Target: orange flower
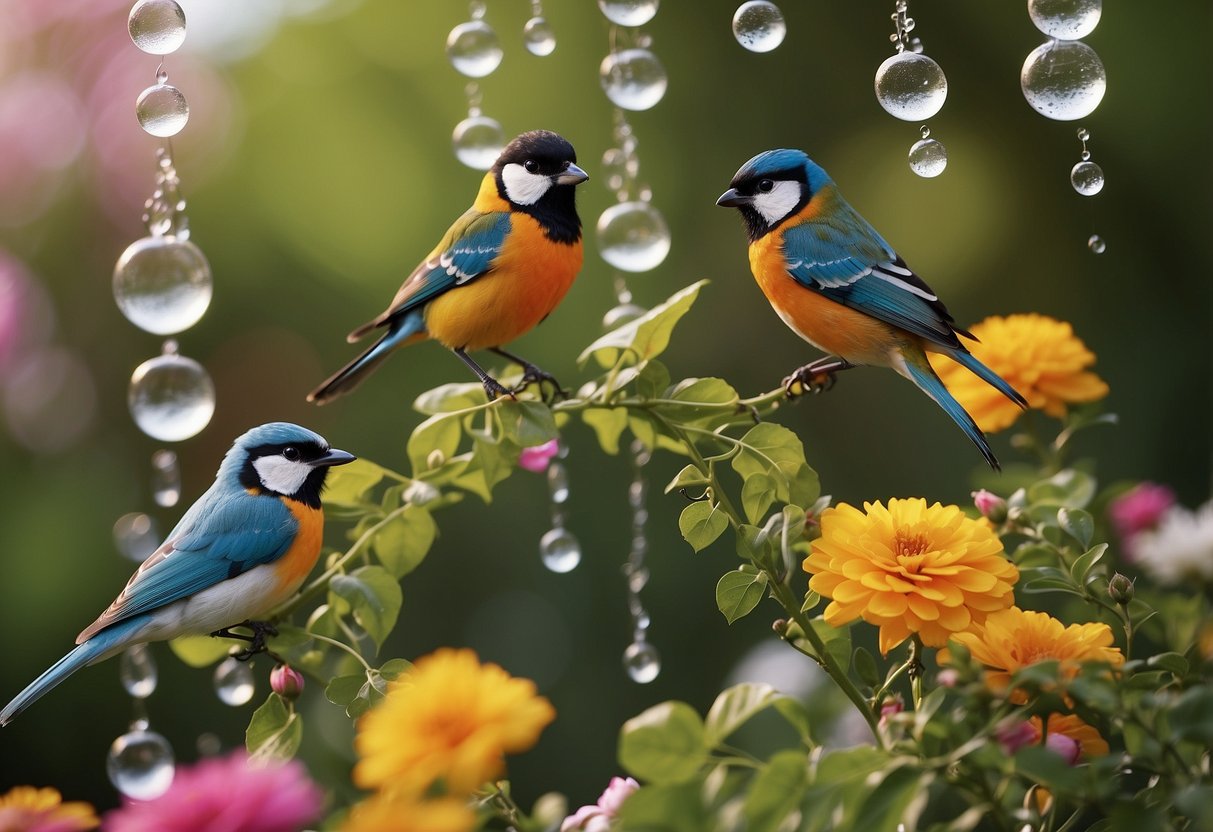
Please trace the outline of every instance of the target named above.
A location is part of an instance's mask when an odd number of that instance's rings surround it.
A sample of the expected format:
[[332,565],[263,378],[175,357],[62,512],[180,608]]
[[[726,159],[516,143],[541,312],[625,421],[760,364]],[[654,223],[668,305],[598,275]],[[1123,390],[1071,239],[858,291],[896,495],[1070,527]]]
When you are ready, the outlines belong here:
[[0,831],[7,832],[73,832],[94,829],[100,824],[92,806],[84,802],[62,802],[60,793],[52,788],[37,788],[29,786],[17,786],[0,796]]
[[864,512],[844,503],[821,513],[821,536],[811,544],[811,554],[803,561],[804,570],[813,574],[808,587],[832,600],[824,614],[826,622],[836,627],[860,618],[880,628],[880,649],[884,654],[916,632],[927,646],[944,647],[949,637],[983,621],[988,614],[1012,605],[1012,588],[1019,571],[1005,558],[1002,543],[987,524],[967,518],[958,506],[928,505],[923,498],[894,499],[886,507],[879,502],[864,504]]
[[[967,343],[973,355],[1004,379],[1024,396],[1030,406],[1057,418],[1064,417],[1068,404],[1096,401],[1106,396],[1109,388],[1105,382],[1087,369],[1097,358],[1073,332],[1071,324],[1035,313],[988,318],[970,328],[980,343]],[[949,390],[973,417],[983,432],[997,432],[1013,424],[1021,412],[1018,406],[967,370],[944,356],[930,354],[931,364]]]
[[470,832],[476,826],[476,815],[468,805],[461,800],[449,797],[429,800],[416,800],[377,796],[354,807],[341,828],[341,832],[399,832],[404,829],[410,832]]
[[[1073,763],[1096,756],[1106,755],[1109,751],[1109,746],[1096,729],[1075,715],[1063,715],[1054,713],[1049,715],[1047,724],[1046,745],[1065,756]],[[1040,743],[1042,735],[1040,717],[1031,717],[1030,724],[1035,735],[1034,743]],[[1071,743],[1077,748],[1078,754],[1071,756],[1067,755],[1067,743]],[[1055,743],[1053,738],[1064,739],[1064,741]]]

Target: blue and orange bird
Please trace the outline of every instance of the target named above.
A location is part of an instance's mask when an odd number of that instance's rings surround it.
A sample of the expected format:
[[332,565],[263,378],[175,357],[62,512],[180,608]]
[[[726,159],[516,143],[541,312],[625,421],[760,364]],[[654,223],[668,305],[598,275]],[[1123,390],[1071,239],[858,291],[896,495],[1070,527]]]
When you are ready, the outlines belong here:
[[[113,603],[75,639],[78,645],[32,682],[0,712],[0,725],[5,725],[75,671],[115,655],[130,645],[191,635],[215,635],[251,641],[250,651],[260,650],[270,626],[258,619],[295,593],[315,565],[321,549],[323,518],[320,496],[329,467],[354,461],[354,455],[332,448],[319,434],[290,423],[271,423],[254,428],[237,438],[221,463],[214,483],[191,507],[157,550],[142,564]],[[250,627],[253,637],[229,631],[235,626]]]
[[759,154],[742,166],[716,204],[739,209],[748,228],[750,269],[778,316],[798,335],[828,355],[800,368],[783,381],[790,396],[798,382],[812,392],[830,387],[837,372],[859,365],[887,366],[907,378],[932,399],[961,427],[996,471],[1000,466],[980,428],[941,382],[928,361],[926,351],[941,353],[956,361],[1023,408],[1028,404],[1008,383],[974,357],[957,337],[976,338],[959,327],[932,289],[912,271],[877,231],[844,200],[830,176],[802,151],[779,148]]
[[[348,335],[351,344],[377,328],[387,328],[380,340],[310,393],[307,399],[320,405],[352,390],[396,348],[431,337],[452,351],[479,377],[490,400],[513,393],[532,382],[557,384],[552,376],[501,347],[530,330],[552,312],[566,294],[581,267],[583,257],[581,227],[575,204],[575,187],[589,177],[577,164],[573,145],[555,132],[536,130],[519,135],[504,150],[483,179],[473,206],[455,222],[434,249],[409,275],[386,310]],[[467,355],[470,351],[488,349],[520,365],[524,371],[520,387],[509,391]]]

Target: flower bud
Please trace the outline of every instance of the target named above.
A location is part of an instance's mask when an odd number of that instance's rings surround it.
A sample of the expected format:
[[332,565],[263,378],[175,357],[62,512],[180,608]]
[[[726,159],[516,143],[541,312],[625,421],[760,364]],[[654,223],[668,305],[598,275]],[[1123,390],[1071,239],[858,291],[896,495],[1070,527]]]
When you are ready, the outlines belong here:
[[982,489],[972,493],[974,504],[982,516],[997,524],[1001,524],[1006,521],[1008,515],[1007,508],[1007,501],[1001,497],[987,490]]
[[1046,748],[1062,757],[1068,765],[1076,765],[1081,757],[1081,746],[1076,740],[1064,734],[1054,732],[1047,735],[1044,744]]
[[304,685],[304,676],[298,671],[287,665],[278,665],[271,671],[270,678],[271,689],[280,696],[289,701],[297,699],[303,691]]
[[995,733],[996,738],[1003,750],[1008,755],[1013,754],[1021,748],[1034,743],[1038,740],[1039,734],[1029,721],[1013,721],[1004,723],[996,728]]
[[958,671],[953,668],[943,668],[936,675],[936,684],[941,687],[954,688],[959,684],[960,677]]
[[888,719],[904,710],[904,703],[901,697],[898,695],[884,701],[880,707],[879,724],[883,726],[887,725]]
[[558,440],[554,439],[540,445],[523,448],[520,453],[518,462],[519,466],[531,472],[540,473],[546,471],[552,458],[559,453],[560,448]]
[[1122,573],[1116,572],[1109,581],[1108,588],[1108,592],[1111,598],[1119,605],[1126,606],[1132,601],[1135,594],[1134,582]]

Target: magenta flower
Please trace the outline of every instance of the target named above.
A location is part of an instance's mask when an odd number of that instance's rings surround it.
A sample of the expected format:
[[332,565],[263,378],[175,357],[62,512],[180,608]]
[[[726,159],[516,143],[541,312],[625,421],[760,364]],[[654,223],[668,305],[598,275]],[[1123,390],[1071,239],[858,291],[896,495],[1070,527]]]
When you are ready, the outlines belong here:
[[624,803],[629,796],[639,789],[639,783],[633,778],[613,777],[595,805],[589,805],[579,808],[576,813],[566,818],[561,824],[560,832],[607,832],[618,815]]
[[882,726],[887,726],[890,717],[902,712],[904,709],[904,703],[900,695],[896,695],[891,698],[885,700],[881,705],[880,709],[879,724]]
[[1081,746],[1077,740],[1059,732],[1051,732],[1045,739],[1045,747],[1062,757],[1068,765],[1075,766],[1081,757]]
[[271,671],[270,678],[271,689],[286,700],[295,700],[300,696],[304,688],[305,681],[303,674],[287,665],[279,664]]
[[1143,482],[1112,501],[1108,508],[1109,517],[1119,536],[1127,554],[1133,555],[1134,538],[1142,532],[1157,529],[1163,516],[1176,502],[1175,494],[1169,487],[1149,482]]
[[518,463],[520,467],[532,472],[541,473],[547,469],[552,458],[556,456],[559,451],[559,445],[558,440],[553,439],[541,445],[523,448],[520,454]]
[[999,743],[1007,755],[1012,755],[1021,748],[1036,743],[1040,737],[1036,728],[1028,720],[1010,723],[1005,723],[996,729],[995,735]]
[[982,516],[997,524],[1004,522],[1007,517],[1007,503],[1005,499],[985,489],[972,492],[973,503]]
[[241,751],[226,757],[204,760],[191,767],[178,769],[172,784],[163,796],[147,802],[129,802],[121,808],[106,814],[104,832],[298,832],[320,816],[324,800],[323,794],[298,761],[263,765],[253,762]]

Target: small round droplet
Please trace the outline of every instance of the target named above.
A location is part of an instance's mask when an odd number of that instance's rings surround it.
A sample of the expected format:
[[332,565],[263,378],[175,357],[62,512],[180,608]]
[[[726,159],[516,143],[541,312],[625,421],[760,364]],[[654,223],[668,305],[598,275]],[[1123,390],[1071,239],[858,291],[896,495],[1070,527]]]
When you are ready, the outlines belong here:
[[181,441],[197,434],[209,423],[215,409],[215,389],[208,373],[199,363],[187,357],[174,354],[163,354],[144,362],[134,371],[128,391],[128,405],[134,421],[145,434],[161,441]]
[[633,681],[640,684],[646,684],[656,679],[660,672],[661,666],[659,654],[653,646],[646,642],[634,642],[625,649],[623,656],[623,662],[626,672]]
[[558,527],[550,530],[544,534],[540,541],[540,552],[544,566],[552,572],[564,574],[571,571],[579,565],[581,557],[581,547],[576,537],[563,528]]
[[1100,20],[1102,9],[1102,0],[1028,0],[1028,12],[1033,23],[1044,35],[1062,40],[1077,40],[1085,37],[1094,31]]
[[120,661],[120,678],[124,688],[130,696],[139,699],[146,699],[155,691],[158,680],[158,670],[147,644],[136,644],[126,649],[122,654]]
[[180,497],[181,489],[181,472],[179,462],[175,452],[162,448],[154,453],[152,459],[152,478],[153,498],[158,505],[168,508],[176,505]]
[[605,261],[616,268],[630,272],[644,272],[655,268],[663,262],[670,250],[671,242],[669,229],[661,213],[648,202],[633,201],[620,203],[610,207],[599,217],[596,230],[600,254]]
[[154,521],[149,515],[142,513],[129,513],[121,516],[114,524],[113,535],[116,547],[122,555],[136,562],[143,562],[160,546],[161,538]]
[[1085,143],[1090,139],[1090,135],[1089,131],[1085,128],[1079,128],[1076,133],[1077,137],[1080,141]]
[[194,243],[171,237],[153,236],[142,238],[129,245],[117,261],[113,275],[113,292],[116,303],[127,319],[143,330],[158,335],[168,335],[182,332],[195,324],[205,313],[212,298],[213,280],[210,266],[202,252]]
[[1072,167],[1070,178],[1074,190],[1082,196],[1092,196],[1098,194],[1103,188],[1105,183],[1104,174],[1101,167],[1096,163],[1089,161],[1081,161]]
[[659,6],[659,0],[598,0],[599,8],[609,21],[617,25],[629,27],[641,26],[649,22],[655,15]]
[[255,685],[251,669],[247,662],[241,661],[230,655],[216,667],[213,680],[215,690],[218,697],[223,703],[233,707],[242,706],[251,700],[255,692]]
[[1102,254],[1106,249],[1106,243],[1102,237],[1096,234],[1091,236],[1088,240],[1088,246],[1091,251],[1096,254]]
[[891,116],[908,121],[921,121],[931,118],[939,112],[945,102],[947,94],[947,81],[941,67],[928,56],[906,51],[887,58],[879,67],[875,76],[875,93],[880,104]]
[[128,19],[128,31],[133,42],[143,52],[155,55],[167,55],[177,50],[184,42],[186,35],[186,19],[183,10],[175,0],[138,0],[131,9]]
[[732,21],[732,29],[735,37],[739,44],[749,51],[761,53],[772,51],[782,43],[786,34],[786,24],[781,11],[776,5],[768,0],[749,0],[740,5],[735,12]]
[[523,35],[525,46],[530,53],[537,56],[548,56],[556,49],[556,40],[554,32],[546,19],[542,17],[531,17],[524,26]]
[[503,55],[503,51],[495,31],[485,21],[477,19],[457,25],[449,33],[446,43],[446,50],[448,58],[455,69],[466,76],[477,78],[489,75],[500,65]]
[[633,48],[610,54],[600,64],[600,80],[603,90],[612,103],[625,110],[640,111],[650,109],[662,99],[668,86],[668,79],[665,69],[654,53],[647,49]]
[[118,737],[111,746],[107,758],[107,773],[111,782],[124,796],[136,800],[151,800],[163,794],[172,783],[175,767],[173,751],[167,740],[159,734],[148,730],[136,729]]
[[1021,70],[1021,89],[1029,105],[1039,113],[1053,120],[1069,121],[1087,117],[1098,107],[1106,91],[1106,74],[1103,64],[1093,49],[1082,42],[1053,40],[1040,45],[1029,54]]
[[605,178],[606,186],[613,191],[617,191],[623,188],[627,182],[635,178],[639,169],[639,162],[637,157],[618,147],[613,147],[604,152],[601,165],[602,174]]
[[938,176],[944,171],[947,165],[947,154],[946,149],[942,143],[932,138],[925,138],[914,143],[909,152],[909,165],[912,171],[920,177],[931,178]]
[[151,135],[162,138],[174,136],[185,127],[189,117],[189,107],[183,94],[176,87],[166,84],[157,84],[145,89],[136,100],[136,115],[143,130]]
[[557,504],[564,504],[569,499],[569,484],[567,470],[563,464],[553,463],[549,465],[546,473],[551,501]]
[[628,303],[626,304],[619,304],[612,308],[604,315],[603,322],[604,329],[612,329],[644,315],[647,310],[635,304]]
[[489,170],[494,164],[504,148],[506,143],[502,126],[495,120],[486,116],[470,116],[457,124],[452,135],[452,142],[455,154],[459,161],[470,168],[478,170]]

